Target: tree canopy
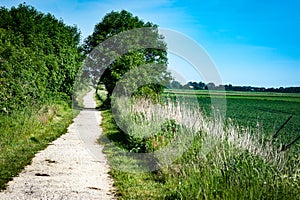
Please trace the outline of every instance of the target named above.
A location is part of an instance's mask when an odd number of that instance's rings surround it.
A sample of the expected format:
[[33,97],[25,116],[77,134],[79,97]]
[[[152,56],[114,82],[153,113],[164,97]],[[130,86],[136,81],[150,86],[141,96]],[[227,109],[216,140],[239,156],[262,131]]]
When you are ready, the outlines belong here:
[[[167,58],[166,45],[163,40],[163,36],[158,33],[158,26],[149,22],[144,22],[127,11],[123,10],[119,12],[113,11],[109,13],[95,26],[93,34],[86,39],[84,45],[84,50],[91,58],[92,62],[87,64],[87,74],[92,77],[96,77],[100,74],[95,75],[95,72],[100,72],[101,78],[94,83],[104,83],[109,95],[111,95],[117,83],[119,83],[119,88],[122,92],[126,91],[130,93],[158,93],[162,91],[164,85],[170,82],[171,77],[167,70]],[[92,52],[97,48],[97,53]]]
[[76,27],[66,25],[62,20],[58,20],[50,14],[43,14],[32,7],[21,3],[18,7],[13,7],[10,9],[3,7],[0,8],[0,86],[0,110],[9,110],[28,105],[32,106],[40,101],[46,100],[48,96],[63,95],[68,96],[72,94],[74,81],[77,75],[77,73],[83,59],[79,46],[80,40],[80,33]]
[[[42,13],[24,3],[10,9],[0,7],[0,105],[0,112],[9,111],[27,106],[32,106],[44,101],[51,97],[62,96],[70,98],[73,93],[74,84],[84,57],[96,58],[96,64],[94,59],[86,59],[85,63],[88,68],[83,69],[82,74],[92,78],[94,83],[103,83],[108,91],[110,96],[118,82],[120,91],[138,94],[153,93],[158,93],[162,91],[164,85],[168,84],[171,79],[170,73],[167,72],[167,57],[166,46],[163,36],[159,34],[157,25],[149,22],[144,22],[137,17],[124,10],[117,12],[113,11],[105,16],[95,27],[93,34],[87,38],[81,47],[80,42],[80,33],[76,26],[68,26],[61,20],[56,19],[53,15]],[[135,32],[125,33],[132,30],[139,30]],[[99,77],[95,72],[102,73]],[[92,53],[96,47],[97,53]]]

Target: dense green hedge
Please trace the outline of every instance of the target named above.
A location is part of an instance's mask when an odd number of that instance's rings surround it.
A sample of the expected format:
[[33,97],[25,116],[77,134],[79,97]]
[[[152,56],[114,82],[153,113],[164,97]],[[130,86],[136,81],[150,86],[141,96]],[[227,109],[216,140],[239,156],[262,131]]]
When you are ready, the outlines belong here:
[[32,7],[21,3],[18,7],[13,7],[9,9],[2,7],[0,9],[0,104],[0,112],[7,112],[27,106],[35,105],[48,99],[49,96],[71,96],[75,79],[83,57],[80,51],[80,32],[76,27],[66,25],[62,20],[58,20],[50,14],[43,14]]

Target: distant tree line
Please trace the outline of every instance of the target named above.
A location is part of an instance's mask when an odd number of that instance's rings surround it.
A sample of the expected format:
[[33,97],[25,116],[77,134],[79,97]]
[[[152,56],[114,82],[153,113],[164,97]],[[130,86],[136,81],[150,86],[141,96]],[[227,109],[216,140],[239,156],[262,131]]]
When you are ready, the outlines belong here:
[[258,92],[271,92],[290,93],[300,93],[300,87],[289,87],[269,88],[261,87],[243,86],[234,86],[230,84],[228,85],[218,85],[218,86],[213,83],[208,83],[206,84],[200,81],[201,82],[189,82],[183,85],[179,82],[174,80],[167,86],[167,88],[174,89],[180,89],[199,90],[218,90],[235,91],[239,91]]

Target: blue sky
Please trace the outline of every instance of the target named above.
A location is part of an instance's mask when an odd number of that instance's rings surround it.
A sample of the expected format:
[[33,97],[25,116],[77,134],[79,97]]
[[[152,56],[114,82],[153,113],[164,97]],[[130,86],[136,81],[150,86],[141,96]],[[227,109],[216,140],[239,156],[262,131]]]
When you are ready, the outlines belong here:
[[[58,18],[62,18],[68,25],[76,24],[82,32],[83,38],[92,33],[95,24],[101,21],[104,15],[113,10],[127,10],[145,21],[150,21],[164,28],[172,29],[186,35],[204,48],[215,64],[224,84],[260,86],[266,87],[295,86],[300,86],[300,0],[269,0],[263,1],[251,0],[200,0],[196,1],[172,0],[158,0],[146,1],[130,0],[126,1],[84,0],[4,0],[0,0],[0,5],[8,7],[15,6],[23,2],[34,6],[38,11],[49,12]],[[201,75],[193,70],[193,67],[181,58],[170,54],[170,67],[183,77],[183,81],[202,81]],[[206,82],[211,80],[202,80]]]

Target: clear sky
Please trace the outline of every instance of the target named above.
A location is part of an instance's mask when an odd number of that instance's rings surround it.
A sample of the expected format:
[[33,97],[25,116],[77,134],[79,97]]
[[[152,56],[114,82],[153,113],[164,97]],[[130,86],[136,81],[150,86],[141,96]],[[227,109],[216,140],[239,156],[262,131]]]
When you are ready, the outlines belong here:
[[[252,0],[200,0],[196,1],[180,0],[155,0],[147,1],[129,0],[125,1],[117,0],[112,1],[102,0],[0,0],[0,5],[10,8],[24,2],[35,7],[38,11],[49,12],[58,18],[62,18],[68,25],[76,24],[81,31],[84,38],[93,32],[94,25],[100,21],[105,14],[113,10],[119,11],[124,9],[132,13],[145,21],[150,21],[164,28],[172,29],[182,33],[194,40],[205,49],[215,64],[224,84],[260,86],[266,87],[295,86],[300,86],[300,0],[268,0],[264,1]],[[188,65],[183,59],[170,55],[170,67],[175,70],[187,81],[202,81],[200,75],[192,70],[193,67]]]

